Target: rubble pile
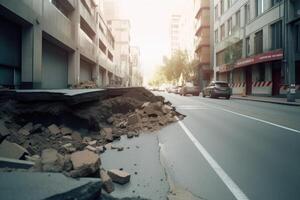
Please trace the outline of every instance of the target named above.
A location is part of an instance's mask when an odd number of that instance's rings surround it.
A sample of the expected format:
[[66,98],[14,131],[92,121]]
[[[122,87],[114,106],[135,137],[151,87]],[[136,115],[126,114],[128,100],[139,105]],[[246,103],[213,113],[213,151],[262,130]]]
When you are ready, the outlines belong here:
[[80,84],[74,85],[71,87],[74,89],[93,89],[97,88],[97,86],[95,82],[93,81],[85,81],[83,82],[78,83]]
[[32,162],[31,171],[52,172],[60,172],[66,175],[74,178],[81,177],[101,177],[102,186],[108,194],[114,190],[113,182],[120,184],[127,184],[130,180],[130,174],[124,171],[113,169],[107,171],[101,168],[101,155],[107,149],[112,149],[118,151],[123,151],[124,147],[116,147],[110,143],[126,134],[128,138],[138,137],[141,132],[152,132],[157,130],[184,117],[184,116],[177,112],[170,102],[166,102],[163,97],[159,97],[145,93],[140,93],[131,91],[123,95],[93,102],[84,103],[73,106],[58,101],[44,102],[35,102],[29,103],[10,101],[0,102],[0,157],[4,157],[19,160],[29,161],[28,165]]

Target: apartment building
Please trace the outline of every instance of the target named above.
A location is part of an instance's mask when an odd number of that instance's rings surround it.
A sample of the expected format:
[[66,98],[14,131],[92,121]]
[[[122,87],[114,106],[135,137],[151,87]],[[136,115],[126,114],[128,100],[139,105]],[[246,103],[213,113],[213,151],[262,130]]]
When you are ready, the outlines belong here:
[[[300,64],[294,60],[286,62],[285,56],[296,55],[296,48],[291,48],[290,44],[285,44],[284,38],[286,30],[285,21],[285,4],[289,3],[290,11],[297,10],[297,1],[270,0],[214,0],[214,50],[215,64],[214,69],[218,80],[228,81],[231,85],[233,89],[233,94],[245,94],[250,95],[275,96],[287,94],[287,85],[290,81],[291,76],[295,79],[293,84],[299,82],[299,71],[296,65]],[[288,40],[297,42],[296,31]],[[293,73],[289,76],[288,69],[295,69]],[[294,20],[300,18],[296,14],[292,14]],[[299,27],[294,24],[294,31]],[[283,52],[290,48],[288,53]]]
[[130,48],[130,52],[131,72],[131,86],[142,86],[143,82],[143,80],[141,68],[141,62],[140,51],[139,47],[135,46],[131,46]]
[[181,15],[179,14],[173,14],[171,15],[170,26],[170,41],[171,55],[173,55],[176,51],[180,50],[180,38],[181,34],[180,33],[181,29],[180,25],[181,19]]
[[99,87],[109,85],[119,78],[119,74],[115,72],[116,65],[114,57],[115,45],[115,40],[98,10],[98,6],[99,0],[42,0],[38,1],[32,0],[9,0],[11,1],[0,0],[0,24],[1,28],[0,37],[0,84],[14,88],[43,88],[48,89],[61,88],[65,88],[78,83],[89,80],[95,81]]
[[213,76],[213,69],[211,61],[211,57],[210,42],[211,38],[210,17],[211,12],[210,9],[210,1],[208,0],[194,0],[195,26],[195,37],[196,35],[195,43],[195,52],[197,56],[198,62],[199,77],[198,77],[201,89],[208,85],[211,80]]
[[110,28],[115,39],[115,57],[117,66],[122,78],[122,85],[125,86],[130,86],[131,82],[130,75],[131,70],[130,59],[130,39],[131,41],[130,34],[130,22],[129,20],[121,19],[111,19],[106,21],[108,22],[107,23]]

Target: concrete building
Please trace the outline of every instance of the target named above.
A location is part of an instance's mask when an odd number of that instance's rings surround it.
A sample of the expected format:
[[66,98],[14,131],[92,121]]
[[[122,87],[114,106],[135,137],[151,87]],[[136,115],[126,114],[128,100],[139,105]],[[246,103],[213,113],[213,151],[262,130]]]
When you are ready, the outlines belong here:
[[[299,5],[296,1],[270,0],[255,0],[251,1],[247,0],[214,0],[214,32],[215,38],[214,45],[215,67],[216,79],[227,81],[232,85],[233,90],[233,94],[239,94],[273,96],[284,95],[288,92],[286,84],[291,83],[297,83],[299,75],[297,66],[290,76],[288,75],[296,64],[299,66],[295,56],[296,48],[291,47],[297,40],[297,32],[299,17],[300,13],[296,14],[299,9]],[[291,42],[284,45],[284,38],[287,27],[284,22],[285,18],[285,13],[289,13],[290,20],[293,20],[293,34],[289,37]],[[285,64],[284,54],[289,57],[293,57]],[[285,3],[289,4],[289,12],[285,12]],[[284,49],[290,49],[285,54]]]
[[198,80],[201,88],[202,88],[208,85],[211,80],[213,76],[213,69],[211,61],[210,40],[211,40],[210,15],[211,11],[210,10],[210,1],[208,0],[194,0],[194,10],[196,22],[195,25],[195,37],[196,35],[195,44],[195,52],[197,56],[198,61],[198,65],[199,75]]
[[170,41],[171,55],[172,55],[178,50],[180,50],[180,39],[181,33],[180,35],[181,27],[180,28],[181,20],[181,15],[179,14],[173,14],[171,15],[170,26]]
[[108,28],[99,11],[99,0],[41,0],[37,1],[33,0],[0,0],[0,24],[1,28],[0,35],[0,85],[18,88],[65,88],[83,81],[92,80],[96,82],[98,86],[102,87],[113,83],[120,75],[115,70],[116,67],[114,55],[115,43],[113,35]]
[[131,46],[130,48],[130,52],[131,70],[131,86],[142,86],[143,82],[143,79],[141,69],[141,64],[140,51],[139,47],[135,46]]
[[111,19],[107,21],[107,22],[114,36],[115,40],[115,55],[116,63],[118,70],[121,74],[122,80],[122,85],[125,86],[130,86],[131,82],[130,75],[131,70],[130,61],[130,22],[129,20],[117,19]]

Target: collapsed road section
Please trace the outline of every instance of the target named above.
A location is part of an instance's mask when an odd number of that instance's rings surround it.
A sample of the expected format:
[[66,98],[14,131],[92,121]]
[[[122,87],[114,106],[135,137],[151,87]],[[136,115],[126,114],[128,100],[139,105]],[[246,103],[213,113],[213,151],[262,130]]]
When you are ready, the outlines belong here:
[[123,134],[129,138],[138,137],[141,132],[153,132],[184,117],[184,116],[177,112],[170,102],[166,102],[163,97],[154,95],[145,88],[114,88],[103,90],[94,89],[88,90],[80,90],[34,91],[4,91],[0,103],[0,167],[3,172],[17,171],[44,172],[58,172],[74,178],[85,177],[101,177],[101,187],[108,193],[114,192],[114,183],[121,184],[129,183],[131,174],[121,169],[103,169],[100,156],[108,148],[123,152],[123,147],[116,147],[111,144],[114,140],[119,140]]

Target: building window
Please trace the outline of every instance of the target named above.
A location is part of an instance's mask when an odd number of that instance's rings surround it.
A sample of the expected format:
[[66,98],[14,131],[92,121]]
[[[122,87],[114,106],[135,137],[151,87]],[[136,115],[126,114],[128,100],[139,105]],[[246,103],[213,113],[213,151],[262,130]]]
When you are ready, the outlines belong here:
[[236,27],[239,27],[237,28],[241,27],[241,23],[240,18],[241,18],[240,14],[240,11],[241,10],[237,11],[235,15],[236,15]]
[[264,64],[258,64],[258,81],[261,81],[259,82],[264,81],[265,81],[265,68]]
[[108,52],[108,56],[109,60],[113,62],[113,56],[111,52],[109,50]]
[[272,7],[278,3],[282,1],[280,0],[271,0],[271,5]]
[[221,25],[221,42],[225,37],[225,25],[223,25],[225,24]]
[[296,39],[297,43],[296,44],[296,51],[299,52],[300,52],[300,25],[299,25],[297,26],[296,27],[296,31],[297,29],[296,34],[297,32]]
[[246,55],[249,56],[250,54],[250,37],[247,37],[246,40]]
[[247,24],[250,20],[250,4],[249,3],[245,5],[245,23]]
[[256,33],[255,34],[254,40],[255,50],[255,54],[258,54],[263,52],[263,32],[262,30]]
[[221,3],[221,15],[223,15],[225,11],[224,4],[224,0],[221,0],[220,5]]
[[229,37],[232,33],[232,17],[228,19],[228,35]]
[[219,42],[218,34],[218,30],[219,29],[215,30],[215,43]]
[[255,4],[256,8],[255,6],[256,16],[257,16],[263,13],[264,9],[264,0],[255,0]]
[[217,20],[219,16],[219,5],[216,5],[215,10],[215,20]]
[[101,51],[105,54],[106,54],[106,49],[107,49],[104,43],[99,39],[99,47]]
[[271,48],[272,50],[277,49],[283,48],[282,47],[282,22],[280,21],[271,25]]
[[227,8],[228,10],[231,6],[232,1],[231,3],[232,0],[227,0]]
[[72,8],[70,6],[66,6],[68,5],[63,1],[55,0],[50,0],[53,5],[66,17],[70,19],[70,16],[72,12]]

